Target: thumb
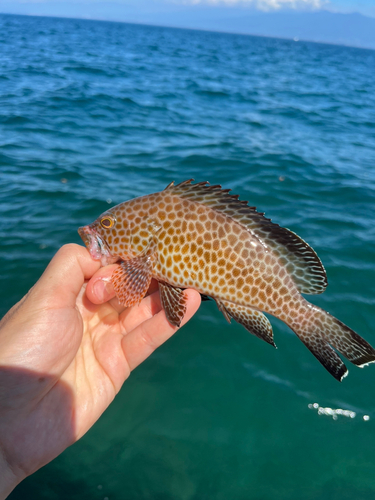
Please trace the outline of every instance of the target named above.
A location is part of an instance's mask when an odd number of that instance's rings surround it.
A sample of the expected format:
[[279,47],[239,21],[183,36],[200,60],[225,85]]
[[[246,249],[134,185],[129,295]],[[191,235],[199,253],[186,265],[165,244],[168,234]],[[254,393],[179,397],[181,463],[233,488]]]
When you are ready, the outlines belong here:
[[75,307],[77,295],[80,291],[85,280],[89,280],[100,267],[100,262],[92,259],[87,249],[79,245],[73,244],[66,244],[55,255],[39,280],[33,289],[34,299],[43,298],[47,307],[50,306],[54,308],[67,307]]

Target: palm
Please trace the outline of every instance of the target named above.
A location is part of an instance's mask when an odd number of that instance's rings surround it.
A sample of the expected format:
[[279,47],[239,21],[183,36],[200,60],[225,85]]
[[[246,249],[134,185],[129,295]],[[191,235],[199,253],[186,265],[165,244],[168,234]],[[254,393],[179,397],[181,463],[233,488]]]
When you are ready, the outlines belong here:
[[113,399],[130,372],[129,365],[122,347],[122,340],[127,332],[122,320],[122,315],[118,313],[110,303],[98,305],[90,303],[82,291],[77,298],[76,329],[80,331],[81,339],[77,352],[61,378],[64,383],[71,387],[74,392],[75,412],[75,439],[79,439],[93,424]]
[[[51,307],[46,311],[37,311],[40,318],[39,328],[43,327],[43,335],[48,338],[48,351],[45,352],[43,369],[32,371],[21,369],[7,369],[7,383],[19,388],[19,398],[12,396],[11,405],[3,412],[1,423],[4,428],[2,443],[9,463],[15,463],[27,476],[52,459],[83,435],[99,417],[112,400],[129,373],[129,367],[121,347],[123,333],[120,316],[110,304],[95,305],[89,302],[82,289],[77,298],[77,307],[55,308]],[[10,428],[10,422],[16,422],[15,434],[5,431]],[[58,334],[51,335],[52,324],[59,325]],[[25,406],[24,393],[32,396],[30,401]],[[46,316],[52,319],[47,322],[43,320]]]

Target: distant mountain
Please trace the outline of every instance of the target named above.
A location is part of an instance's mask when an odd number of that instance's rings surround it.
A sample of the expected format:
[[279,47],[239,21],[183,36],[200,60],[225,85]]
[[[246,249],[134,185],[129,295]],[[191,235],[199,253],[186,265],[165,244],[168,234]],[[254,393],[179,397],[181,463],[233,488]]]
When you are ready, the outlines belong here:
[[209,6],[199,3],[194,4],[155,0],[128,0],[124,3],[112,0],[89,2],[85,0],[77,0],[70,2],[59,0],[50,1],[32,0],[0,0],[0,12],[7,13],[85,18],[176,27],[220,31],[304,40],[329,43],[375,49],[375,18],[356,13],[347,14],[330,12],[325,10],[313,11],[297,11],[292,9],[273,12],[261,12],[253,9],[236,6],[213,5]]
[[358,13],[345,14],[329,12],[324,10],[308,12],[295,11],[263,12],[232,9],[219,9],[215,12],[211,7],[209,14],[206,10],[190,9],[173,13],[173,16],[165,13],[153,17],[154,22],[164,22],[171,26],[222,31],[247,34],[295,39],[336,44],[375,49],[375,18],[365,16]]
[[287,12],[257,13],[216,22],[216,29],[222,29],[250,34],[287,38],[339,44],[370,48],[375,49],[375,18],[367,17],[357,13],[349,14],[334,13],[326,11],[318,11],[316,12]]

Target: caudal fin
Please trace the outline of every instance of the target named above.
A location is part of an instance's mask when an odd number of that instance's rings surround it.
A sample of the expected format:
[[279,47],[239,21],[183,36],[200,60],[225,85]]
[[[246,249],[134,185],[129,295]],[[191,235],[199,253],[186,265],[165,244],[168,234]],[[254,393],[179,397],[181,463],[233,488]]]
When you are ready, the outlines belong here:
[[367,342],[355,332],[340,321],[325,311],[313,305],[310,310],[314,311],[307,322],[301,327],[294,324],[292,328],[302,341],[320,362],[336,379],[340,381],[347,375],[348,371],[342,360],[334,350],[335,349],[352,363],[360,367],[364,366],[375,361],[375,349]]

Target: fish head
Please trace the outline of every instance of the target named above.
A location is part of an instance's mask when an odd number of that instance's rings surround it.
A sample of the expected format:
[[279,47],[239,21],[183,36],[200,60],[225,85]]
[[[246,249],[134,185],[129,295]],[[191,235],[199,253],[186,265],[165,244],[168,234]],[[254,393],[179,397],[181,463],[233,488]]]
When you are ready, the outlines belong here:
[[92,223],[88,225],[79,228],[78,232],[90,253],[93,259],[101,261],[102,266],[109,265],[127,257],[131,252],[130,248],[131,238],[130,229],[126,219],[126,213],[117,206],[105,212]]

